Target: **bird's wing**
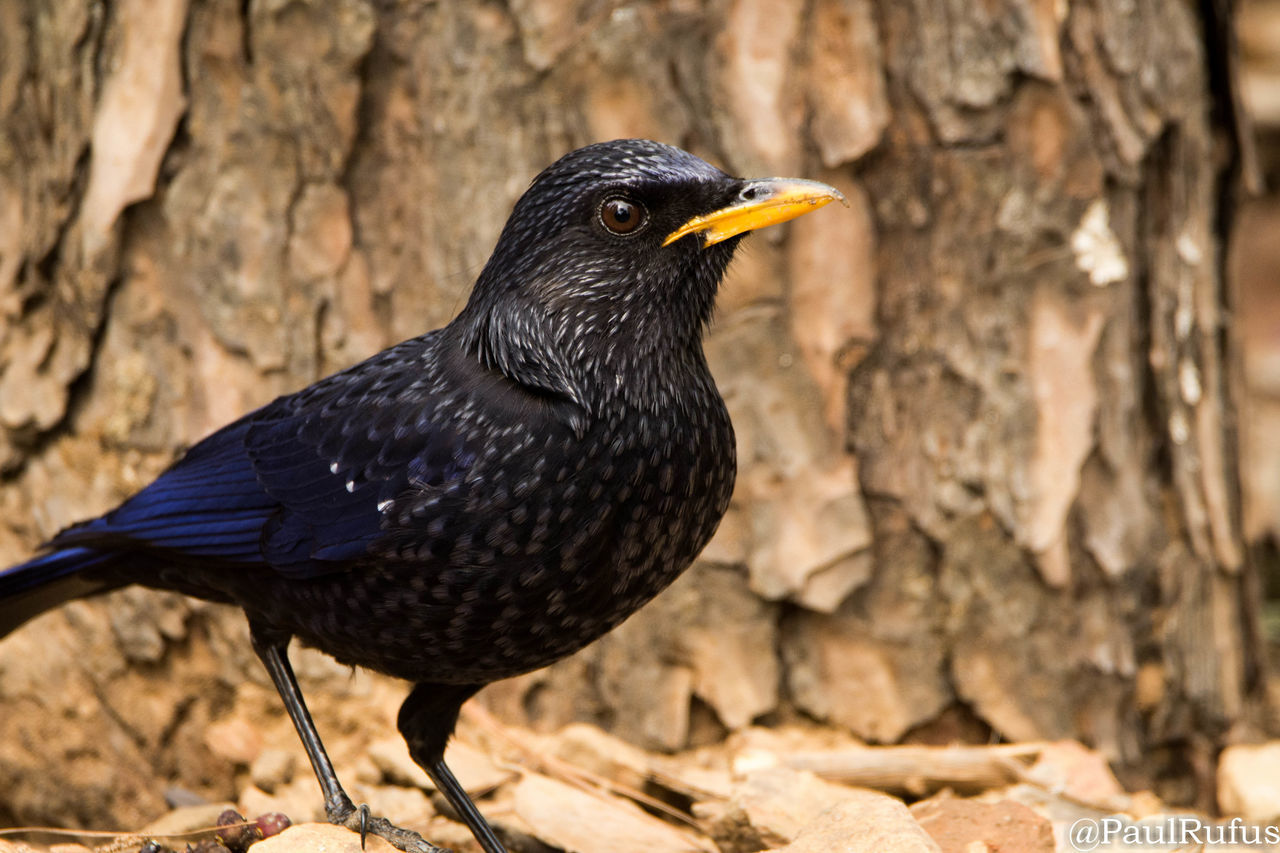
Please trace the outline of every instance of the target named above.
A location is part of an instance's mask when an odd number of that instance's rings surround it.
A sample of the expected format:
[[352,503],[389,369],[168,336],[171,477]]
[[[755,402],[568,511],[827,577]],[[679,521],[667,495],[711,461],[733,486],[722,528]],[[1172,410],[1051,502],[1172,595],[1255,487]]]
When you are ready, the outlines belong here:
[[421,386],[421,374],[397,363],[393,349],[299,393],[279,399],[202,440],[154,482],[109,514],[63,532],[50,544],[56,547],[143,548],[232,563],[261,565],[290,576],[315,576],[345,569],[368,554],[369,545],[382,534],[382,507],[411,487],[430,487],[462,474],[470,460],[446,419],[435,417],[440,399]]
[[408,491],[440,487],[464,475],[473,459],[447,412],[453,401],[434,392],[401,370],[363,389],[339,389],[288,401],[292,404],[257,416],[245,440],[248,454],[262,487],[281,507],[263,529],[262,550],[265,559],[285,574],[309,575],[326,571],[329,564],[344,563],[369,556],[369,546],[384,534],[384,510]]
[[248,416],[205,438],[150,485],[105,516],[66,529],[48,544],[53,548],[88,547],[104,550],[150,547],[236,562],[261,561],[259,541],[264,520],[277,510],[278,505],[262,488],[244,452],[244,440],[251,422]]

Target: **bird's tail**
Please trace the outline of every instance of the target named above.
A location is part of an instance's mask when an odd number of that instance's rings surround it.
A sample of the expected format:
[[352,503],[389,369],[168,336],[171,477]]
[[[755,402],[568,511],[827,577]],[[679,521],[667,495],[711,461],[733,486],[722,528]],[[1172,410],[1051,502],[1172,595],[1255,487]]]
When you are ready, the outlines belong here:
[[53,607],[70,600],[105,591],[116,585],[104,580],[85,576],[85,570],[104,565],[111,556],[89,548],[72,547],[53,551],[21,564],[0,571],[0,637],[5,636],[27,620]]

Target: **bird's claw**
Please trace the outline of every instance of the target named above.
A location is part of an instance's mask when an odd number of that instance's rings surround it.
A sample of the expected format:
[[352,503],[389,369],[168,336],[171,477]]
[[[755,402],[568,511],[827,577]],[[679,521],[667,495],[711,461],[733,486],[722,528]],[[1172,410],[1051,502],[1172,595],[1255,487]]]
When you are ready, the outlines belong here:
[[367,804],[363,803],[358,807],[359,823],[359,830],[361,842],[361,850],[363,851],[366,847],[368,828],[371,815],[370,810]]
[[394,847],[406,853],[451,853],[447,849],[438,847],[429,843],[418,833],[395,825],[385,818],[373,816],[367,804],[336,809],[328,815],[330,822],[343,826],[360,834],[362,851],[370,834],[382,838]]

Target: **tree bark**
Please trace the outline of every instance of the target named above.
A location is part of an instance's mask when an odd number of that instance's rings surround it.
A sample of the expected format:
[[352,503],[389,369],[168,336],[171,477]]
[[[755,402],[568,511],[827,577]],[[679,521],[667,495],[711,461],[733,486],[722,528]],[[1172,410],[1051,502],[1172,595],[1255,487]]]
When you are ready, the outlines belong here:
[[[649,608],[575,659],[487,690],[482,701],[537,727],[592,719],[646,746],[676,750],[758,722],[812,717],[874,742],[1078,738],[1098,746],[1135,780],[1186,800],[1215,744],[1247,716],[1259,669],[1252,579],[1242,557],[1231,347],[1220,258],[1224,159],[1200,9],[1189,3],[1021,0],[771,0],[387,3],[367,0],[53,0],[0,5],[0,557],[16,561],[63,525],[103,511],[156,475],[184,445],[257,405],[452,317],[516,199],[538,169],[569,149],[599,139],[643,135],[684,146],[737,174],[810,176],[837,185],[853,204],[752,238],[731,273],[707,347],[739,432],[740,482],[729,516],[697,567]],[[154,813],[167,784],[225,798],[262,745],[295,747],[233,612],[132,590],[45,616],[0,643],[0,821],[120,824]],[[340,766],[388,733],[401,688],[303,655],[303,683]]]

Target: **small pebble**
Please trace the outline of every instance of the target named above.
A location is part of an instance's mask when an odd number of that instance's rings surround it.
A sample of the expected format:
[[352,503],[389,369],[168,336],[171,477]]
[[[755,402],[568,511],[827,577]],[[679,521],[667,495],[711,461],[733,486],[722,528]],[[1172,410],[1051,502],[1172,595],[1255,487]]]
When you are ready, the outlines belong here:
[[245,818],[233,809],[227,809],[220,814],[217,820],[218,829],[216,836],[221,845],[234,853],[245,853],[250,845],[263,838],[263,833],[256,822],[247,822]]
[[279,812],[271,812],[259,816],[256,820],[257,825],[262,834],[263,838],[270,837],[279,834],[292,825],[290,818]]
[[281,749],[264,749],[250,766],[250,777],[254,784],[266,792],[274,794],[277,790],[293,779],[296,765],[296,758],[294,753]]

